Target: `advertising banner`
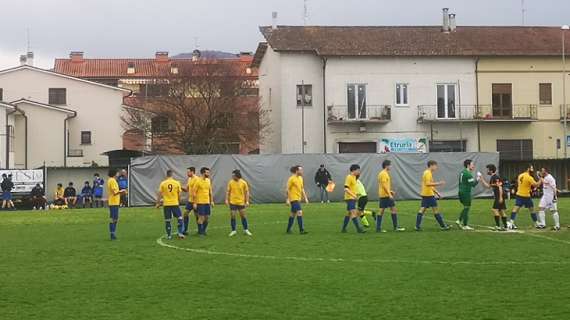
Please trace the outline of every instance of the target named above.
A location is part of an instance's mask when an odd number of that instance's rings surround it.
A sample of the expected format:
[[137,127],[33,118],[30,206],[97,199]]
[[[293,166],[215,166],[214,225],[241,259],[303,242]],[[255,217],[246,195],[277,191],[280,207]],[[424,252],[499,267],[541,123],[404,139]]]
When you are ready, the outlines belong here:
[[380,139],[380,153],[427,153],[427,138],[398,138],[396,139]]

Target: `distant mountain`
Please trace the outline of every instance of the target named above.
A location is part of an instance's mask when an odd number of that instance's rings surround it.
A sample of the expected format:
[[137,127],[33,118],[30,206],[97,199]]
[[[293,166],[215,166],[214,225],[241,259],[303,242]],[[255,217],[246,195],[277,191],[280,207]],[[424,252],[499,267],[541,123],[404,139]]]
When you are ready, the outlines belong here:
[[[202,58],[211,59],[228,59],[235,58],[239,55],[232,53],[227,52],[212,50],[200,50],[201,56]],[[181,53],[171,57],[174,59],[188,59],[192,58],[193,53],[191,52],[189,53]]]

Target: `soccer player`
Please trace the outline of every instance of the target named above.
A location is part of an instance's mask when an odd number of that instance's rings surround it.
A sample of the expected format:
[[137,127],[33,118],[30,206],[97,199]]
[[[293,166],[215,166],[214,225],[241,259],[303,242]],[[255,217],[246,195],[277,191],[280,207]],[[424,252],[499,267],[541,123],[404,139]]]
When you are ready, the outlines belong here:
[[391,178],[390,174],[391,166],[391,160],[384,160],[382,164],[383,169],[378,175],[378,185],[380,201],[379,202],[380,211],[376,218],[376,232],[382,232],[382,226],[383,216],[386,209],[390,208],[393,227],[393,231],[405,231],[405,228],[399,227],[397,212],[394,199],[395,193],[392,189],[391,184]]
[[366,210],[366,206],[368,202],[368,198],[367,194],[366,189],[358,175],[357,180],[356,193],[358,198],[357,203],[357,207],[361,222],[364,227],[368,228],[370,225],[368,221],[366,216],[375,216],[374,212]]
[[94,175],[93,185],[92,183],[93,189],[94,203],[96,208],[101,207],[99,206],[103,207],[103,199],[102,201],[103,193],[103,189],[104,181],[97,172]]
[[0,185],[0,186],[2,190],[2,209],[8,209],[15,210],[15,208],[14,204],[12,200],[12,191],[14,187],[14,184],[12,180],[12,175],[1,174],[3,179]]
[[[188,201],[185,207],[185,210],[183,215],[184,225],[184,231],[183,233],[186,237],[188,234],[190,215],[194,208],[194,192],[193,194],[194,185],[198,178],[195,173],[196,171],[195,167],[190,167],[186,169],[188,178],[186,187],[183,188],[183,191],[188,193]],[[195,211],[195,220],[198,225],[198,215]]]
[[537,227],[538,217],[535,211],[533,202],[531,197],[532,189],[537,187],[541,184],[534,179],[534,169],[533,165],[528,165],[527,170],[519,175],[517,180],[518,184],[516,195],[515,205],[512,210],[511,216],[508,225],[509,229],[515,230],[519,228],[514,224],[518,213],[522,207],[528,208],[532,219]]
[[193,204],[195,213],[197,213],[199,217],[198,220],[198,234],[204,236],[207,234],[207,229],[209,221],[209,217],[211,214],[211,209],[214,205],[212,186],[210,178],[210,169],[206,167],[201,167],[200,172],[201,176],[197,179],[194,185],[193,190],[195,202]]
[[463,230],[470,231],[474,229],[468,225],[469,219],[469,213],[472,201],[472,190],[478,183],[481,177],[481,173],[477,172],[477,180],[473,176],[473,172],[475,168],[475,163],[469,159],[464,161],[464,168],[461,172],[459,176],[459,188],[458,195],[460,203],[463,205],[463,209],[456,223],[459,228]]
[[[486,166],[487,168],[487,174],[491,176],[489,184],[483,179],[480,180],[484,186],[488,188],[492,188],[494,199],[492,210],[494,215],[495,225],[495,231],[505,231],[507,228],[506,206],[506,191],[503,187],[503,181],[497,173],[497,169],[494,164],[490,164]],[[501,227],[501,221],[504,224]]]
[[[182,188],[180,182],[174,179],[172,170],[167,170],[165,180],[160,183],[156,206],[159,208],[162,201],[166,232],[168,240],[172,239],[172,230],[171,221],[173,216],[177,218],[178,222],[178,239],[184,239],[185,235],[183,234],[184,228],[184,223],[179,205],[180,205],[180,193],[182,192]],[[120,205],[120,198],[119,203]]]
[[436,187],[445,185],[445,181],[435,182],[433,179],[433,173],[437,171],[438,165],[436,161],[430,160],[427,164],[427,168],[423,173],[421,185],[421,192],[420,194],[422,198],[421,206],[417,215],[415,230],[418,231],[422,231],[421,226],[424,214],[425,214],[426,210],[431,208],[435,218],[441,229],[445,231],[451,228],[445,223],[442,215],[439,210],[437,202],[436,195],[441,199],[441,196]]
[[560,220],[558,211],[557,206],[557,188],[556,181],[552,175],[549,172],[547,168],[542,168],[540,173],[541,177],[541,181],[543,188],[543,195],[540,201],[539,205],[538,224],[538,228],[542,229],[546,228],[545,210],[548,209],[552,214],[555,225],[552,229],[556,231],[560,231]]
[[229,235],[231,238],[237,234],[236,228],[237,229],[236,217],[238,213],[240,217],[244,233],[249,236],[253,236],[252,235],[248,228],[248,222],[245,210],[245,208],[249,206],[250,193],[248,184],[242,177],[240,170],[235,169],[232,173],[232,178],[228,183],[226,197],[226,205],[228,205],[230,209],[230,219],[231,231]]
[[116,233],[117,223],[118,225],[119,213],[120,199],[121,195],[125,191],[119,190],[119,186],[116,180],[117,172],[115,169],[110,169],[108,173],[109,178],[107,182],[108,204],[110,215],[109,229],[110,235],[111,240],[117,240]]
[[304,229],[303,214],[300,202],[304,199],[307,204],[309,201],[304,188],[303,173],[303,166],[298,165],[291,168],[290,171],[292,174],[288,180],[287,185],[287,196],[286,203],[290,208],[290,214],[286,232],[290,234],[295,221],[295,217],[296,217],[300,233],[303,235],[309,233]]
[[56,189],[54,193],[54,200],[53,204],[56,206],[67,206],[67,202],[64,196],[64,189],[62,184],[60,183],[58,183]]
[[65,188],[64,193],[65,200],[67,204],[70,208],[74,208],[76,206],[77,200],[77,194],[73,182],[69,182],[68,186]]
[[81,191],[81,196],[83,208],[87,208],[87,202],[92,209],[93,206],[93,199],[92,188],[90,185],[89,181],[85,181],[84,186]]
[[356,207],[357,195],[357,178],[360,174],[360,166],[356,164],[352,164],[350,168],[350,174],[346,176],[344,187],[344,199],[346,203],[347,212],[344,218],[342,229],[341,231],[346,234],[349,223],[351,219],[358,233],[366,233],[361,227],[358,218],[358,211]]

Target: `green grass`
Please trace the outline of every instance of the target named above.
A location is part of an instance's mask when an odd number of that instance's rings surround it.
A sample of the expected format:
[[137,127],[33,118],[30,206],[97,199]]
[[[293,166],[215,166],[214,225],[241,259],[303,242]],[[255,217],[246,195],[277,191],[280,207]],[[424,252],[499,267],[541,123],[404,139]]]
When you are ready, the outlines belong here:
[[[216,206],[208,237],[163,242],[183,249],[179,250],[161,246],[157,242],[164,229],[160,210],[148,208],[122,209],[118,230],[119,242],[109,242],[107,231],[107,211],[100,209],[36,212],[0,212],[0,319],[351,319],[355,318],[442,319],[565,319],[570,309],[570,231],[565,227],[570,200],[562,199],[560,206],[564,230],[558,233],[533,231],[527,211],[519,215],[519,225],[526,232],[515,234],[489,232],[483,227],[478,227],[479,232],[439,232],[432,217],[424,220],[425,232],[355,234],[352,224],[347,235],[339,233],[344,209],[342,204],[305,204],[307,236],[284,234],[288,211],[284,205],[255,205],[249,209],[253,239],[240,235],[230,240],[227,207]],[[493,224],[489,200],[474,201],[472,224],[489,226]],[[414,224],[418,202],[399,202],[401,224],[411,230]],[[456,201],[442,201],[443,213],[448,221],[455,220],[460,208]],[[387,215],[384,226],[389,229],[391,222]]]

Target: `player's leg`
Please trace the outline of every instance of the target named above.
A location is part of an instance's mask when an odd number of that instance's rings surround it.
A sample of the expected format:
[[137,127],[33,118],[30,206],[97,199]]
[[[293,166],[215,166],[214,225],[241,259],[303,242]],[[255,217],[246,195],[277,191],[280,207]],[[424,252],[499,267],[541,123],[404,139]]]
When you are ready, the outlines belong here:
[[531,219],[533,222],[536,228],[539,228],[538,215],[533,204],[532,199],[529,199],[527,205],[526,205],[529,211]]
[[185,207],[185,210],[183,216],[184,226],[184,230],[183,234],[187,236],[188,235],[190,215],[192,211],[193,207],[193,204],[189,202],[188,202]]
[[551,207],[550,209],[554,222],[554,226],[553,230],[558,231],[560,230],[560,219],[558,210],[557,206],[557,202],[553,202]]
[[350,201],[345,201],[347,206],[346,213],[343,219],[343,222],[341,232],[346,234],[348,225],[350,223],[351,215],[351,206]]
[[422,204],[418,212],[416,217],[416,221],[415,230],[417,231],[421,231],[421,227],[423,219],[423,217],[427,208],[425,207],[424,200],[422,200]]
[[393,226],[393,230],[395,231],[402,232],[406,230],[405,228],[399,226],[398,211],[394,202],[393,205],[390,209],[391,213],[391,218]]
[[442,230],[449,230],[450,228],[445,222],[443,216],[440,211],[436,204],[433,208],[432,206],[432,211],[437,222]]
[[171,208],[167,206],[164,206],[163,209],[164,218],[165,224],[165,228],[167,236],[167,239],[172,239],[172,225],[171,227],[172,213]]
[[208,204],[204,206],[205,208],[205,212],[203,226],[203,230],[204,234],[207,234],[207,230],[209,223],[209,218],[211,214],[211,206],[212,205]]
[[308,232],[306,232],[304,227],[303,212],[304,211],[300,210],[296,212],[297,218],[297,223],[299,228],[300,234],[305,234]]
[[382,200],[380,200],[380,207],[378,215],[376,217],[376,232],[382,232],[382,228],[383,216],[386,208],[384,208],[384,203],[383,205]]
[[366,217],[366,213],[365,211],[368,200],[368,198],[367,196],[363,196],[358,199],[358,209],[361,222],[364,227],[368,228],[370,225]]
[[118,206],[109,206],[110,218],[109,228],[110,236],[111,240],[115,240],[117,239],[116,234],[116,229],[118,221],[119,215],[119,210]]
[[236,208],[232,205],[230,205],[230,223],[231,231],[229,235],[231,237],[235,236],[237,233],[237,223],[236,218],[237,212],[237,208]]
[[252,236],[252,234],[249,230],[249,225],[247,215],[244,207],[239,210],[239,213],[243,229],[244,233],[249,236]]
[[546,210],[546,206],[543,206],[542,201],[541,199],[541,205],[539,206],[538,213],[538,218],[536,223],[537,225],[535,226],[539,229],[543,229],[546,228],[546,216],[545,212]]
[[517,217],[518,212],[519,212],[522,205],[520,198],[517,197],[515,201],[516,201],[511,213],[510,219],[508,222],[508,228],[511,229],[517,229],[515,222]]
[[183,233],[184,231],[184,223],[182,215],[182,213],[179,206],[174,206],[172,207],[172,211],[173,215],[177,218],[177,224],[178,238],[180,239],[184,239],[185,237]]
[[351,200],[349,201],[348,202],[348,209],[350,214],[350,218],[352,221],[358,233],[362,233],[366,232],[361,228],[359,221],[359,212],[357,208],[356,207],[356,200]]

